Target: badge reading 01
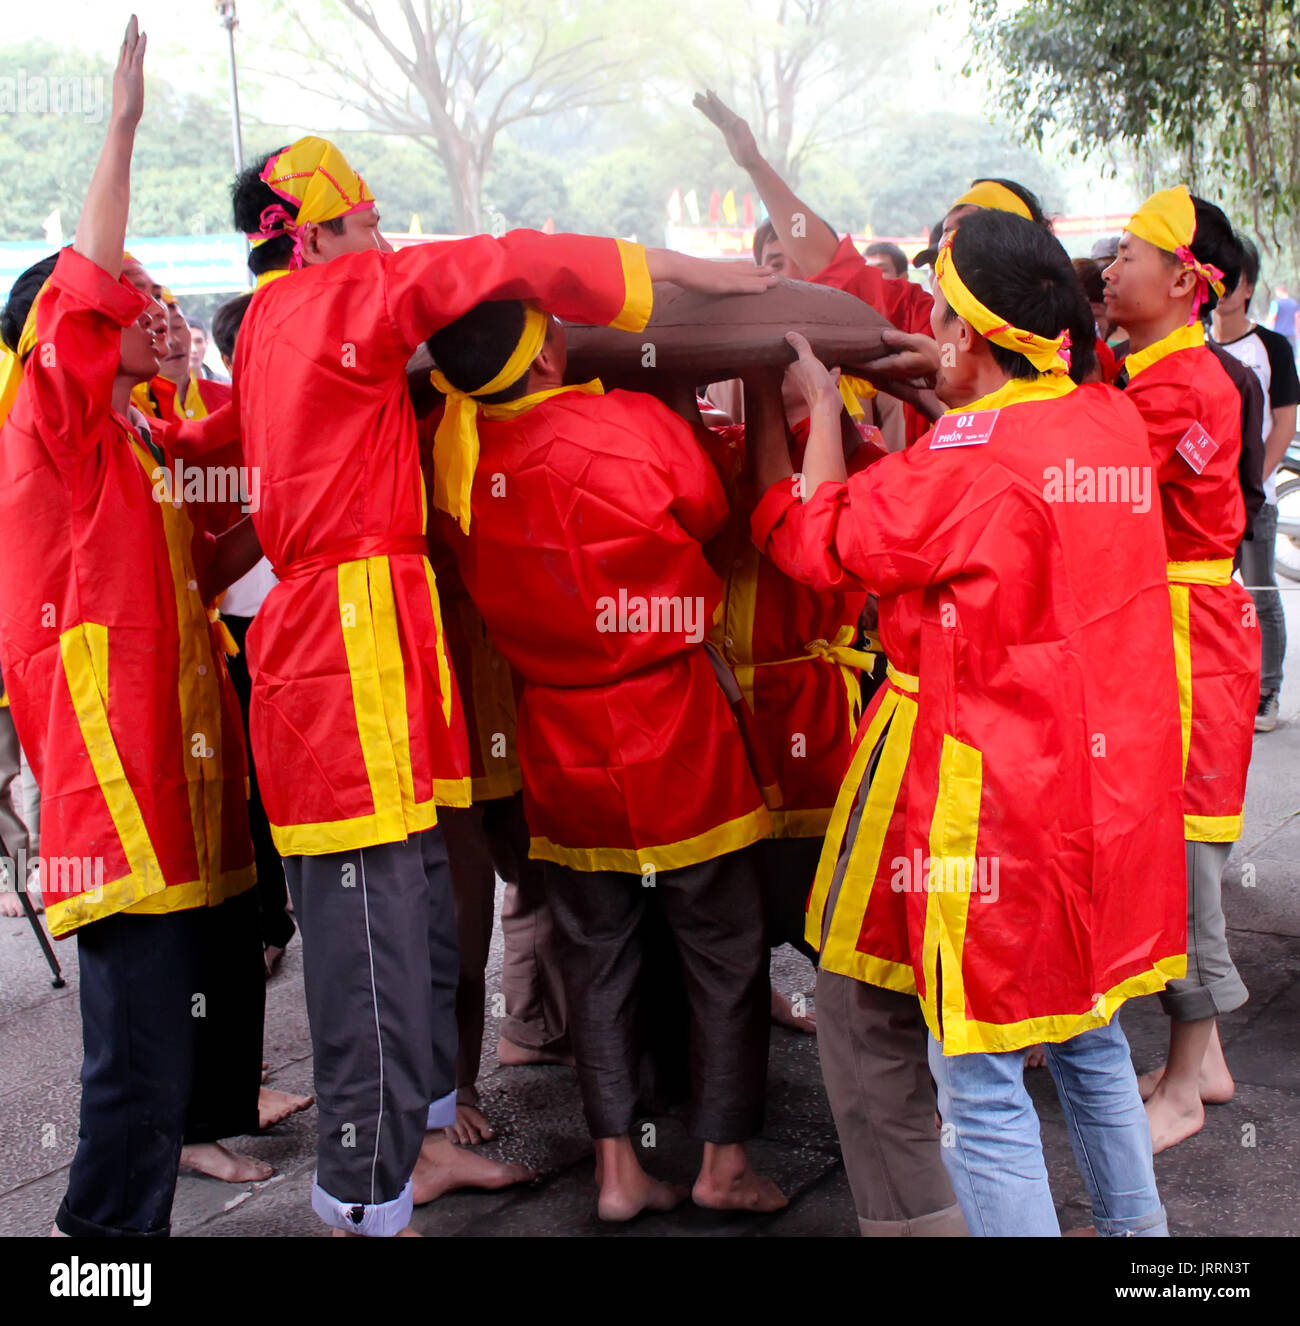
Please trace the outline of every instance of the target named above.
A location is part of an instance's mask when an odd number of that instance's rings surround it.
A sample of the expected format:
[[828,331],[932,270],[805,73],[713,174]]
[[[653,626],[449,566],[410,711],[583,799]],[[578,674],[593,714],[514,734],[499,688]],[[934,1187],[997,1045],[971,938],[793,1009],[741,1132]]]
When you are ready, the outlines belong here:
[[931,436],[930,449],[936,449],[981,445],[989,441],[1000,411],[995,409],[974,412],[946,414],[937,421]]
[[1199,422],[1194,422],[1185,433],[1177,445],[1176,450],[1194,472],[1200,475],[1218,448],[1218,444]]

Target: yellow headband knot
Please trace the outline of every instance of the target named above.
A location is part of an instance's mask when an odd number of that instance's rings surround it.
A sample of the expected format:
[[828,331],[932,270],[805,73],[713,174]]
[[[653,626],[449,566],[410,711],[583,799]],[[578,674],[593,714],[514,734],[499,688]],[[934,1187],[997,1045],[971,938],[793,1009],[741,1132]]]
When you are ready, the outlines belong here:
[[982,180],[975,184],[952,205],[950,212],[961,206],[974,206],[987,209],[1009,212],[1032,222],[1033,218],[1027,204],[1011,190],[993,180]]
[[464,533],[468,533],[471,517],[471,490],[479,453],[477,397],[489,396],[506,389],[523,377],[543,347],[550,319],[539,307],[525,304],[524,325],[518,342],[501,370],[480,388],[470,391],[459,390],[436,368],[431,374],[431,382],[446,398],[443,416],[435,433],[433,455],[434,483],[433,499],[435,507],[455,517]]
[[1200,263],[1191,250],[1196,228],[1195,205],[1187,187],[1181,184],[1152,194],[1137,210],[1126,225],[1128,232],[1179,258],[1185,269],[1193,272],[1198,279],[1188,326],[1198,320],[1200,307],[1208,300],[1208,290],[1212,288],[1217,296],[1222,297],[1225,292],[1224,273],[1214,265]]
[[1015,327],[983,305],[969,290],[958,273],[952,258],[951,237],[941,247],[936,259],[935,272],[940,288],[953,311],[966,320],[979,334],[995,344],[1024,355],[1042,375],[1063,375],[1069,372],[1069,334],[1067,329],[1055,338],[1044,337]]

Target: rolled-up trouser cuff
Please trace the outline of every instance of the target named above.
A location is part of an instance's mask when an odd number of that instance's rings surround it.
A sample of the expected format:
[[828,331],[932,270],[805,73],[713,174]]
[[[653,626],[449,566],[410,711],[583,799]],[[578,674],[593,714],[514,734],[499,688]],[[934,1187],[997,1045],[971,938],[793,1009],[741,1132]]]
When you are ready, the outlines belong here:
[[71,1237],[144,1238],[165,1238],[170,1236],[170,1227],[165,1227],[146,1231],[119,1229],[103,1226],[77,1216],[70,1211],[66,1196],[62,1201],[53,1221],[61,1233]]
[[1248,1001],[1248,991],[1234,966],[1231,972],[1206,984],[1188,984],[1181,980],[1175,981],[1158,994],[1165,1013],[1176,1021],[1187,1022],[1216,1018],[1234,1011]]
[[1156,1210],[1145,1215],[1125,1218],[1104,1218],[1094,1216],[1094,1225],[1101,1237],[1169,1237],[1166,1208],[1162,1205]]
[[969,1231],[959,1205],[955,1203],[947,1207],[909,1220],[883,1221],[858,1218],[860,1234],[865,1237],[969,1237]]
[[384,1203],[371,1205],[345,1203],[331,1196],[314,1179],[312,1193],[312,1208],[328,1226],[350,1233],[368,1237],[393,1237],[410,1224],[413,1208],[412,1183],[408,1180],[398,1197]]
[[430,1103],[428,1110],[426,1128],[431,1130],[449,1127],[455,1123],[458,1092],[454,1090]]

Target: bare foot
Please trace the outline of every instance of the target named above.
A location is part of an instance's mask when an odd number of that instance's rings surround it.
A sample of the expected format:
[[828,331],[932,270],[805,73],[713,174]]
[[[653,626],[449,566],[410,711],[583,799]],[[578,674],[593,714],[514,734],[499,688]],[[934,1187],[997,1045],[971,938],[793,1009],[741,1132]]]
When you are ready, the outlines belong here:
[[669,1211],[684,1202],[688,1194],[684,1187],[653,1178],[644,1171],[629,1137],[621,1136],[594,1140],[596,1181],[598,1187],[597,1214],[603,1222],[624,1223],[647,1211]]
[[458,1103],[456,1107],[456,1122],[446,1129],[448,1137],[461,1146],[473,1145],[494,1139],[497,1135],[481,1110],[476,1107]]
[[295,1113],[308,1109],[314,1102],[314,1097],[299,1096],[261,1086],[259,1093],[258,1105],[259,1115],[259,1125],[262,1130],[272,1127]]
[[1062,1237],[1097,1237],[1097,1232],[1095,1226],[1088,1225],[1063,1231]]
[[769,1213],[783,1208],[789,1203],[775,1182],[754,1172],[742,1145],[737,1144],[721,1145],[705,1143],[703,1164],[692,1191],[693,1200],[698,1205],[711,1209]]
[[549,1064],[573,1066],[575,1061],[572,1054],[559,1054],[522,1047],[501,1036],[497,1045],[497,1056],[500,1063],[505,1066],[545,1065]]
[[[1198,1076],[1198,1087],[1202,1105],[1219,1105],[1229,1103],[1235,1097],[1235,1083],[1226,1062],[1216,1029],[1200,1065]],[[1150,1098],[1164,1077],[1166,1066],[1162,1066],[1140,1076],[1138,1082],[1140,1095],[1144,1101]]]
[[[773,1023],[806,1033],[816,1034],[815,1014],[806,1011],[797,1013],[791,1000],[773,987],[771,991],[770,1016]],[[804,998],[801,994],[798,998],[803,1005]]]
[[16,892],[5,891],[0,893],[0,916],[15,918],[21,918],[26,914],[22,906],[20,897]]
[[1036,1069],[1043,1068],[1046,1064],[1046,1054],[1042,1045],[1034,1045],[1027,1050],[1024,1065],[1025,1069]]
[[49,1233],[49,1237],[62,1238],[70,1237],[58,1228],[57,1225],[52,1223]]
[[536,1172],[521,1164],[495,1161],[456,1145],[448,1139],[445,1128],[426,1134],[412,1178],[414,1205],[423,1205],[451,1191],[462,1188],[497,1189],[531,1181],[537,1177]]
[[1151,1134],[1153,1156],[1200,1132],[1205,1120],[1204,1108],[1197,1095],[1177,1097],[1162,1084],[1153,1091],[1145,1106]]
[[232,1183],[257,1182],[268,1178],[275,1172],[272,1166],[248,1156],[233,1151],[219,1143],[185,1145],[181,1150],[180,1168]]
[[271,945],[264,945],[264,961],[266,977],[269,981],[275,975],[285,952],[285,948]]

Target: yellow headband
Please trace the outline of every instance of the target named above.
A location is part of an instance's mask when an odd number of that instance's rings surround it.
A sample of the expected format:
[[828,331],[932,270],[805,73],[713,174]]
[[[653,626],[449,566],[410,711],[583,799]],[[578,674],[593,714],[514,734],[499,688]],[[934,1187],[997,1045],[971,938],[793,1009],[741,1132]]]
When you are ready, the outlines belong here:
[[1024,355],[1041,374],[1066,375],[1069,369],[1069,330],[1054,338],[1049,338],[1016,328],[984,306],[967,288],[957,271],[952,257],[951,238],[942,245],[936,258],[935,271],[940,288],[953,311],[966,320],[978,333],[993,343]]
[[1153,194],[1140,206],[1127,223],[1128,232],[1177,257],[1183,262],[1185,269],[1195,273],[1197,282],[1189,325],[1197,320],[1200,307],[1208,298],[1208,288],[1221,298],[1225,291],[1222,271],[1212,264],[1202,264],[1191,251],[1196,229],[1195,206],[1187,186],[1181,184]]
[[975,184],[964,194],[951,205],[950,212],[960,206],[973,206],[1012,213],[1028,220],[1033,220],[1030,210],[1023,200],[1011,190],[993,180],[982,180]]
[[435,433],[433,455],[434,479],[434,505],[455,517],[464,533],[468,533],[471,516],[471,490],[479,453],[477,397],[490,396],[509,387],[523,377],[543,347],[549,323],[548,314],[528,303],[519,340],[502,369],[483,386],[473,391],[463,391],[453,386],[439,369],[432,370],[431,381],[446,398],[443,417]]
[[375,200],[362,177],[354,171],[343,154],[333,143],[318,137],[309,136],[298,140],[268,160],[260,177],[275,194],[291,205],[292,212],[278,203],[262,209],[258,231],[248,236],[254,248],[270,239],[289,234],[295,241],[290,267],[301,266],[300,233],[304,225],[332,220],[375,205]]
[[15,400],[23,376],[25,359],[37,345],[37,317],[38,307],[50,284],[48,278],[38,292],[27,313],[17,346],[13,350],[0,344],[0,428],[4,424]]

